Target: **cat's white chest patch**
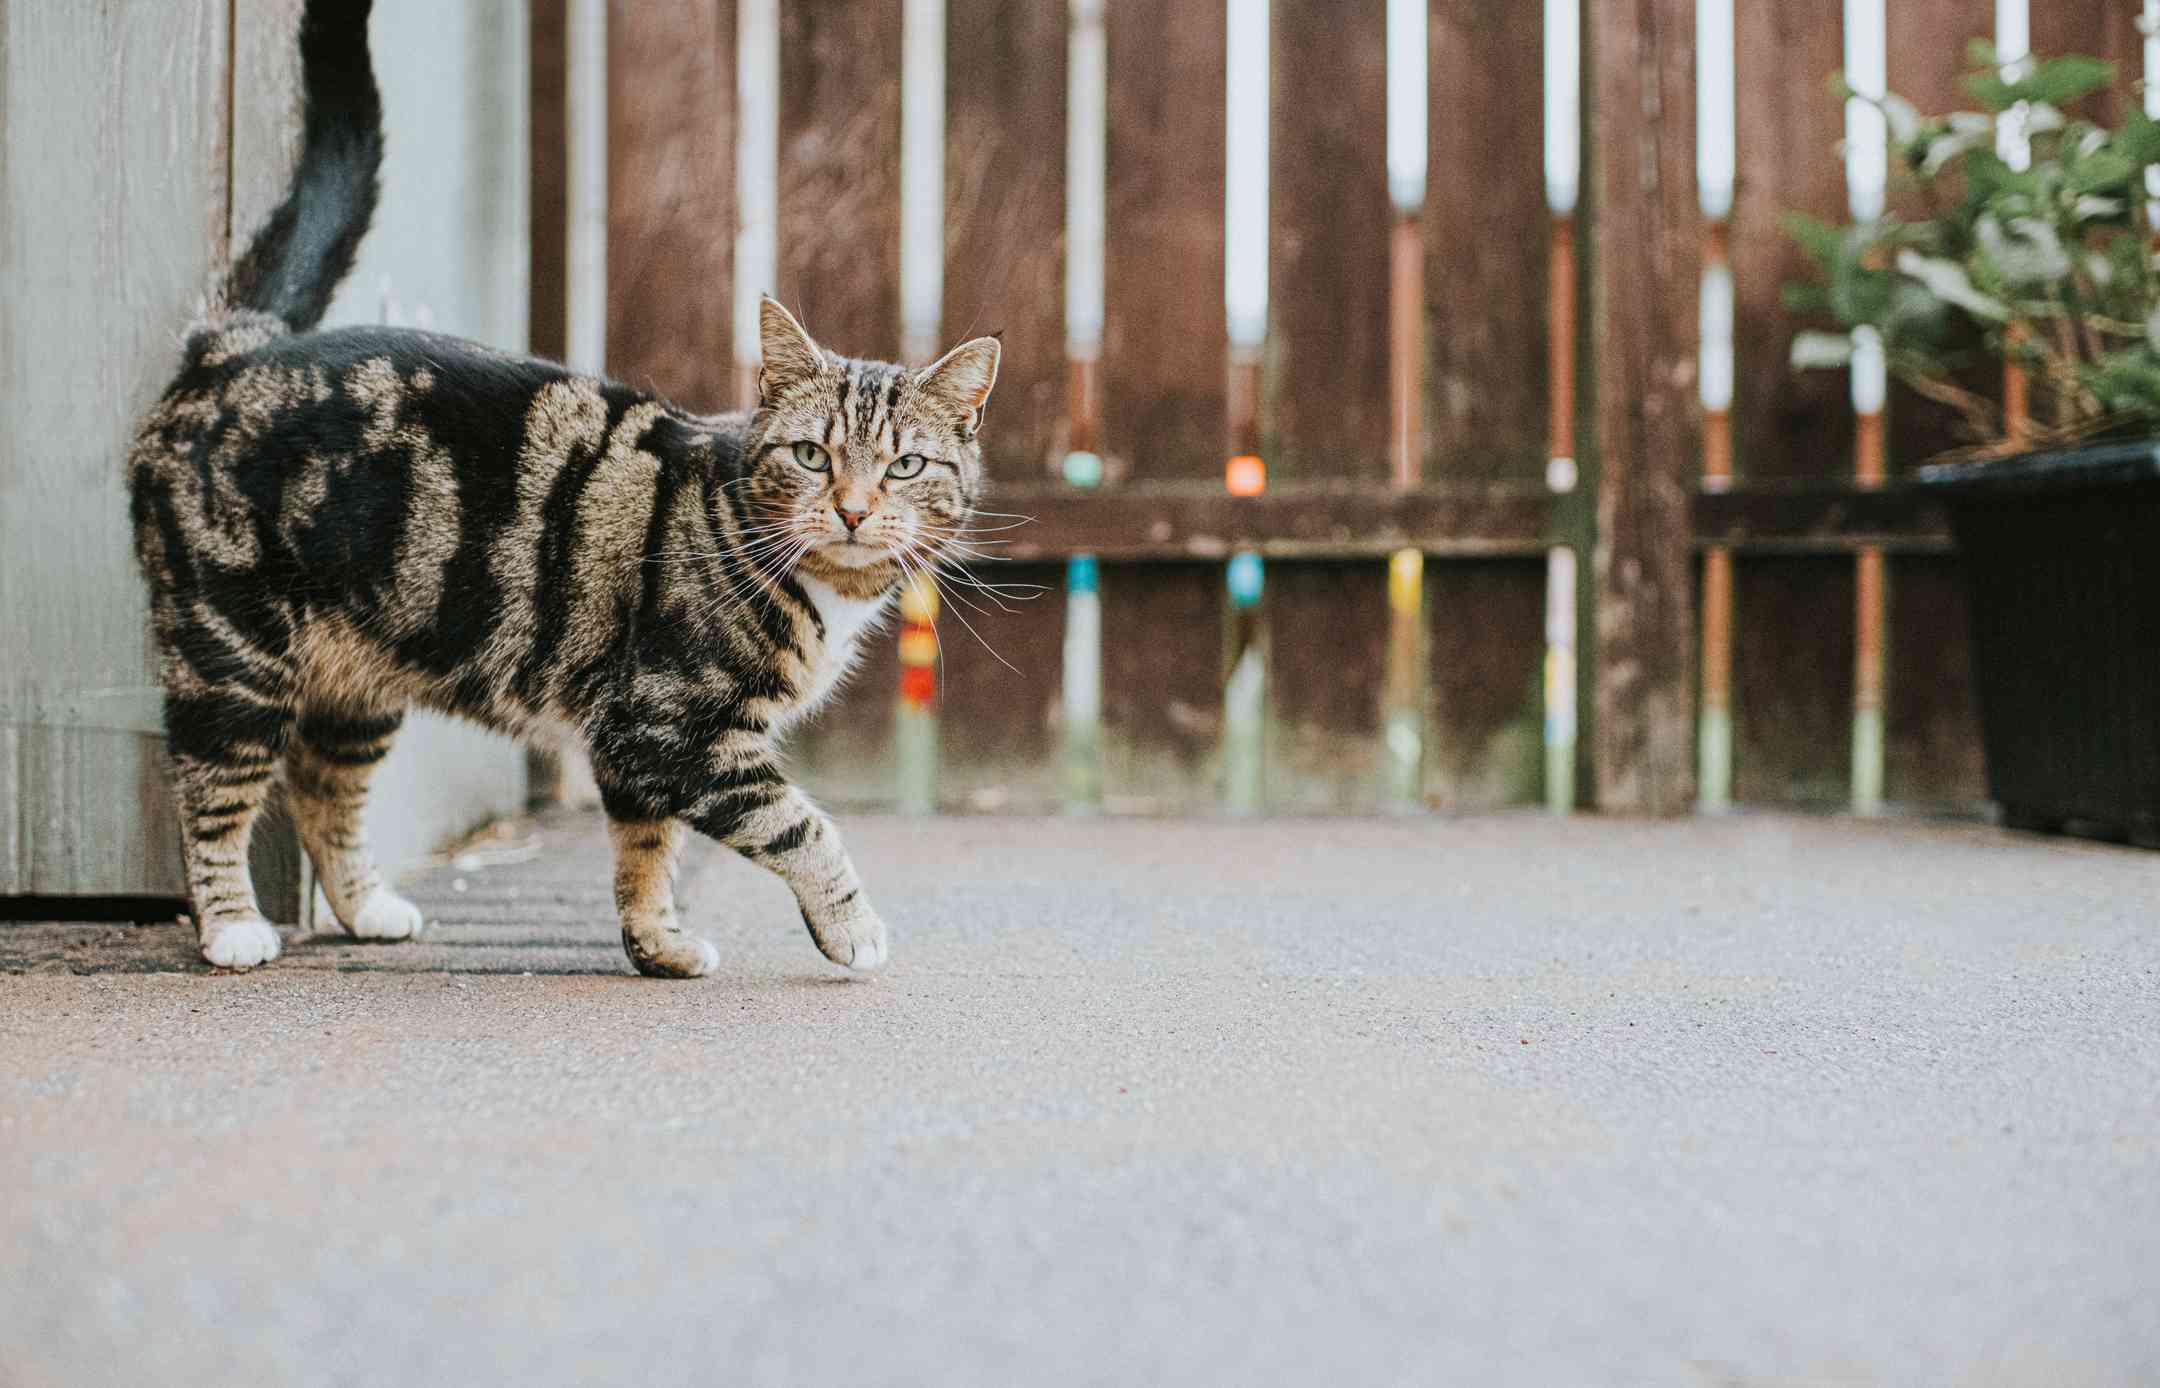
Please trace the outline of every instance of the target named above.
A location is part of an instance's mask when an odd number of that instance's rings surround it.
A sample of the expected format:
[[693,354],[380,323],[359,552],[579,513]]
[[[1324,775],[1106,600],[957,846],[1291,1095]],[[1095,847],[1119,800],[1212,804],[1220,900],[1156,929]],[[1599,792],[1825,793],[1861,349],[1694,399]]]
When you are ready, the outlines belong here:
[[811,668],[810,677],[803,701],[806,707],[814,706],[830,693],[853,663],[860,635],[882,617],[891,599],[890,593],[866,601],[844,597],[826,583],[808,576],[799,576],[800,585],[817,610],[825,629],[822,649]]

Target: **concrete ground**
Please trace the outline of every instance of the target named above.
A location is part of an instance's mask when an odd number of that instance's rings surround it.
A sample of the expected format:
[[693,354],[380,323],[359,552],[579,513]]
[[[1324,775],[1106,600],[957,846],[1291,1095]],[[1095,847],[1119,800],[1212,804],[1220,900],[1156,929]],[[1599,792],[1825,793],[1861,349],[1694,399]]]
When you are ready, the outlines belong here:
[[778,884],[715,848],[692,853],[687,910],[723,947],[718,977],[668,984],[628,976],[609,915],[602,829],[590,819],[555,820],[417,884],[440,927],[413,947],[301,939],[269,970],[225,978],[197,968],[181,927],[0,927],[0,931],[0,1383],[1183,1384],[2153,1384],[2160,1371],[2160,854],[2016,837],[1981,828],[1769,818],[1666,824],[1505,818],[1390,822],[852,821],[858,860],[895,929],[896,961],[874,981],[848,981],[816,956]]

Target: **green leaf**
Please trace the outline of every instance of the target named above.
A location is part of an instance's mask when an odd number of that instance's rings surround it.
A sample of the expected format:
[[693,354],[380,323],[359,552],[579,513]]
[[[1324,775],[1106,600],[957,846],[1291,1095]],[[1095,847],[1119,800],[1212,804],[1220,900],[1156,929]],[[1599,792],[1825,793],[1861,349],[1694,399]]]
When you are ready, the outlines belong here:
[[2115,79],[2115,66],[2111,62],[2083,55],[2069,55],[2058,58],[2042,60],[2031,71],[2011,86],[2018,99],[2059,107],[2068,106],[2095,92],[2107,88]]
[[2139,106],[2131,105],[2126,112],[2123,124],[2112,141],[2113,148],[2134,164],[2140,166],[2160,162],[2160,123],[2147,116]]
[[1827,288],[1819,283],[1793,280],[1782,283],[1780,287],[1780,303],[1787,312],[1796,315],[1812,315],[1831,312],[1831,297]]
[[1966,75],[1960,79],[1960,86],[1963,91],[1988,111],[1999,114],[2015,106],[2020,98],[2016,95],[2012,84],[2001,77],[1999,73],[1991,69]]

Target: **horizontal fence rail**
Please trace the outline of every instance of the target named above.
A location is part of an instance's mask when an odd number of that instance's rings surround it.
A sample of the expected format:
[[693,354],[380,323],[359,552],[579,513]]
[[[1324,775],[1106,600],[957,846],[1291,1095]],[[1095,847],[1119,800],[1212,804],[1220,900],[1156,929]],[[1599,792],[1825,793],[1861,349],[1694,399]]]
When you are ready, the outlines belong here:
[[[1002,331],[1007,355],[987,430],[1007,595],[947,587],[934,609],[938,675],[882,646],[802,750],[813,781],[838,799],[948,806],[1345,809],[1538,803],[1662,812],[1743,802],[1974,805],[1982,794],[1960,587],[1942,515],[1897,479],[1945,441],[1940,413],[1881,379],[1862,343],[1850,388],[1786,370],[1792,322],[1777,292],[1802,266],[1777,224],[1788,209],[1834,218],[1885,196],[1878,133],[1829,93],[1834,69],[1943,109],[1974,37],[2115,58],[2120,102],[2143,67],[2135,3],[2027,8],[2010,0],[1860,0],[1798,12],[1725,0],[1560,0],[1510,7],[1456,0],[1068,0],[696,0],[607,8],[607,369],[700,406],[745,403],[755,376],[754,295],[771,289],[836,347],[917,360],[971,332]],[[565,302],[563,148],[535,139],[535,345],[560,347]],[[535,0],[535,130],[568,127],[562,0]]]

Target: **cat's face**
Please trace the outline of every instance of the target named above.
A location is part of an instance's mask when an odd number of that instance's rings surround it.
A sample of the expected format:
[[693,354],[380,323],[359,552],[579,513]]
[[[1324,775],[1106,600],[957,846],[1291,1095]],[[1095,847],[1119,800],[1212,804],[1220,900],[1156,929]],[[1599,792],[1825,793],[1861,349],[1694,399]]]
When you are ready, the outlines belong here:
[[997,370],[1000,348],[995,338],[975,338],[925,369],[845,359],[823,351],[779,304],[769,299],[762,304],[763,366],[744,489],[758,523],[748,542],[787,566],[884,578],[891,568],[925,567],[964,530],[980,487],[982,466],[976,435]]

